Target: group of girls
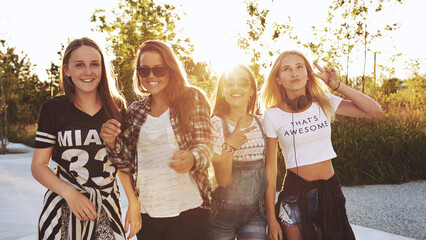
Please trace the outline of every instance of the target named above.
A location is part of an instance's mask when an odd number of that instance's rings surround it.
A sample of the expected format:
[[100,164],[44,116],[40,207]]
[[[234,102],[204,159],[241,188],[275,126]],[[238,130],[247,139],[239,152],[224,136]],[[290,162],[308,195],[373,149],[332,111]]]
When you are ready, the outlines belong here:
[[[109,77],[102,52],[96,43],[87,37],[71,41],[64,53],[61,70],[61,86],[64,94],[51,99],[43,105],[39,121],[31,170],[35,179],[48,188],[39,222],[38,239],[122,239],[135,237],[146,240],[157,239],[219,240],[244,239],[355,239],[346,215],[344,198],[338,178],[334,172],[331,159],[337,156],[331,142],[331,122],[335,114],[357,117],[374,117],[380,114],[381,108],[374,100],[340,82],[335,70],[313,63],[320,73],[314,72],[309,61],[298,51],[286,51],[279,56],[262,88],[261,99],[266,109],[262,117],[258,116],[258,106],[256,81],[250,69],[244,65],[236,65],[222,74],[218,82],[212,109],[203,91],[188,84],[185,73],[171,48],[161,41],[147,40],[140,46],[134,65],[134,92],[142,98],[126,108],[126,102],[117,90],[114,78]],[[287,171],[283,188],[276,202],[277,142],[282,150]],[[116,175],[118,175],[128,200],[128,208],[123,225]],[[53,171],[48,165],[51,158],[59,165]],[[328,93],[327,86],[333,92],[343,95],[346,99]]]

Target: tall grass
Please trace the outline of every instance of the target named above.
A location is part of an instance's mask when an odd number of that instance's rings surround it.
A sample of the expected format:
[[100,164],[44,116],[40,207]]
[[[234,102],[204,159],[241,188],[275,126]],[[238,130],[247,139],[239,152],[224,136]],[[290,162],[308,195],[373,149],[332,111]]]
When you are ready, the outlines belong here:
[[425,114],[425,106],[408,100],[405,93],[386,95],[377,92],[373,97],[379,101],[382,107],[383,111],[382,115],[376,119],[368,119],[348,118],[339,116],[333,125],[332,137],[334,146],[338,156],[333,162],[336,171],[344,185],[374,184],[389,183],[401,183],[406,181],[426,178],[426,155],[425,151],[426,143]]

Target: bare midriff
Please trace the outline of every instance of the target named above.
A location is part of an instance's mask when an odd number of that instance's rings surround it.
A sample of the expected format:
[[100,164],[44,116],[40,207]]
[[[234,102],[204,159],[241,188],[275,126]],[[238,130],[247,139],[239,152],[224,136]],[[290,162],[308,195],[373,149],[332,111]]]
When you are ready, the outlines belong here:
[[334,168],[333,168],[331,160],[328,160],[317,163],[303,166],[299,166],[297,170],[297,167],[288,169],[289,170],[306,180],[311,181],[323,179],[324,180],[328,179],[334,175]]

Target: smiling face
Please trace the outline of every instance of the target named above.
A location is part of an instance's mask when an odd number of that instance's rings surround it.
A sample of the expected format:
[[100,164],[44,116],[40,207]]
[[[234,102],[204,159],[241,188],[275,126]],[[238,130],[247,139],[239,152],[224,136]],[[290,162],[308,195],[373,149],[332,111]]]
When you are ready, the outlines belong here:
[[[169,82],[169,73],[161,55],[155,51],[146,51],[141,54],[140,58],[139,73],[139,77],[141,81],[143,86],[148,92],[154,96],[160,95],[164,93],[163,89],[164,90],[167,86]],[[149,70],[149,75],[145,75]],[[141,69],[143,73],[141,75]]]
[[289,54],[283,58],[281,62],[279,70],[277,79],[277,83],[285,88],[287,93],[291,99],[300,95],[305,95],[305,86],[308,80],[308,72],[303,58],[295,54]]
[[246,109],[250,98],[254,95],[254,91],[251,85],[250,76],[249,78],[249,73],[240,68],[237,68],[231,72],[227,78],[225,78],[222,87],[222,92],[225,99],[232,109],[232,107],[241,107],[245,105]]
[[78,94],[97,93],[97,87],[101,79],[102,73],[102,65],[101,54],[95,49],[88,46],[84,45],[79,47],[72,51],[68,63],[64,67],[64,72],[67,77],[71,78],[72,82],[74,85],[75,93]]

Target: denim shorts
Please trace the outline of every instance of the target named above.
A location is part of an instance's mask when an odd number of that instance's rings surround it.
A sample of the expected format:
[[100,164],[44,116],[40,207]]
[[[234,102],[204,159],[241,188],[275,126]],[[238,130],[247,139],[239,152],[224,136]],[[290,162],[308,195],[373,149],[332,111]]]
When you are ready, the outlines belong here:
[[[281,204],[279,214],[279,218],[285,225],[290,226],[301,225],[302,223],[301,215],[298,204],[298,199],[297,195],[293,195],[283,200]],[[318,192],[316,188],[306,192],[307,202],[307,210],[308,214],[312,219],[316,219],[318,212]]]
[[212,207],[213,213],[209,222],[207,238],[209,240],[234,240],[236,235],[239,239],[252,238],[267,239],[266,228],[266,221],[263,197],[259,202],[246,206],[238,206],[226,204],[212,199]]

